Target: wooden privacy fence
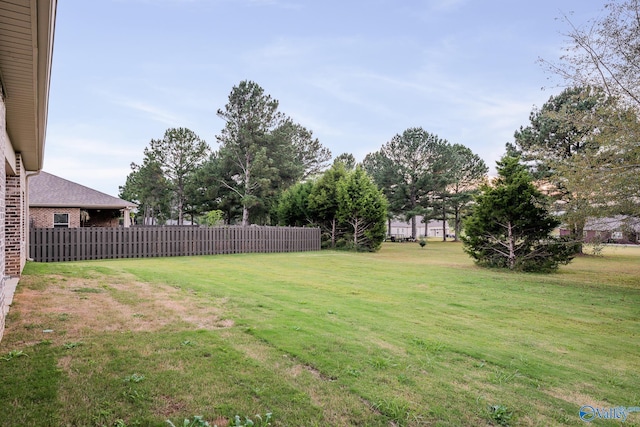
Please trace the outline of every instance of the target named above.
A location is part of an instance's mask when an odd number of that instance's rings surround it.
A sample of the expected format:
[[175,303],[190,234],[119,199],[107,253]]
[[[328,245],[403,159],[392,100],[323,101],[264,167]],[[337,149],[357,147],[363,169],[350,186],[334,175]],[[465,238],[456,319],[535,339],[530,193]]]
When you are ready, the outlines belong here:
[[203,227],[177,226],[160,227],[70,228],[31,228],[29,241],[30,257],[36,262],[54,262],[122,258],[164,257],[243,253],[293,252],[320,250],[321,244],[320,229],[301,227],[237,226]]

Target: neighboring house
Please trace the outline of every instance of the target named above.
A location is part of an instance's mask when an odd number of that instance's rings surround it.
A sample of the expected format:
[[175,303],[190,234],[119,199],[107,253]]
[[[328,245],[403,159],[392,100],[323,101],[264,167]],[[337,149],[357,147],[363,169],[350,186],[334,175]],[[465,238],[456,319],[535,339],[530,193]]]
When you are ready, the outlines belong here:
[[[640,218],[620,215],[619,216],[604,218],[592,218],[587,221],[584,227],[584,240],[588,243],[598,242],[607,243],[636,244],[640,243]],[[569,230],[560,227],[560,234],[562,236],[570,234]]]
[[[416,238],[425,237],[443,237],[443,224],[441,220],[430,220],[425,225],[423,216],[416,216],[417,234]],[[412,233],[411,221],[403,221],[397,218],[396,218],[391,221],[387,235],[395,239],[406,239],[411,237]],[[452,234],[449,228],[448,222],[445,222],[445,227],[444,232],[447,236],[451,236]]]
[[30,177],[29,194],[29,212],[30,226],[37,228],[54,228],[63,227],[67,228],[88,227],[118,227],[122,218],[122,226],[127,227],[131,226],[130,211],[138,206],[132,203],[45,172]]
[[0,339],[4,331],[5,319],[16,285],[27,258],[28,214],[27,195],[30,175],[42,169],[43,164],[54,34],[57,0],[0,0],[0,154],[0,172],[5,184],[0,186]]

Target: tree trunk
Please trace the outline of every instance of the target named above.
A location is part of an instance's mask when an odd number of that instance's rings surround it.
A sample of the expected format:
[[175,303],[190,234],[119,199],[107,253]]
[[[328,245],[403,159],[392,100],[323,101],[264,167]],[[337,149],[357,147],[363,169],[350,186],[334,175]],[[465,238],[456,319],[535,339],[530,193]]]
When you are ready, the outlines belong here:
[[442,224],[443,238],[443,242],[446,242],[446,207],[443,198],[442,205]]
[[358,233],[360,232],[359,227],[359,222],[357,218],[356,217],[354,224],[353,223],[354,229],[354,234],[353,238],[354,248],[357,248],[358,244]]
[[335,248],[336,244],[336,218],[333,218],[332,221],[331,243],[331,247],[334,248]]
[[414,215],[411,219],[411,226],[412,232],[411,236],[414,240],[416,239],[417,229],[416,218]]
[[249,209],[245,206],[247,205],[243,205],[242,226],[248,226],[249,224]]
[[410,200],[410,204],[412,212],[411,225],[412,229],[411,234],[412,239],[416,238],[417,231],[416,220],[414,212],[416,208],[417,205],[416,190],[414,186],[413,185],[411,189]]
[[508,222],[507,226],[508,232],[508,240],[509,256],[508,261],[509,267],[512,271],[514,269],[516,264],[515,245],[513,233],[512,226],[511,222]]
[[584,229],[585,225],[585,220],[578,220],[569,223],[570,235],[571,239],[575,242],[576,254],[583,254]]
[[[247,153],[245,159],[245,168],[244,195],[245,197],[251,194],[251,181],[250,183],[251,175],[250,169],[251,167],[251,159],[249,153]],[[249,209],[246,204],[246,199],[244,204],[243,202],[243,207],[242,226],[249,226]]]
[[459,239],[460,231],[461,227],[460,210],[457,206],[455,209],[454,218],[454,240],[456,243]]

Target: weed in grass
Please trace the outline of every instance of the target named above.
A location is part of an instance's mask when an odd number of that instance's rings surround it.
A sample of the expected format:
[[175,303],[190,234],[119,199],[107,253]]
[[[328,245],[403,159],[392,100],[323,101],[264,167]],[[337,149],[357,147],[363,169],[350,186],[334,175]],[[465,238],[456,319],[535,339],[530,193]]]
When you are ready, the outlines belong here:
[[409,420],[410,414],[410,408],[407,403],[398,399],[383,399],[374,404],[374,408],[400,426],[406,426]]
[[60,313],[57,317],[58,320],[61,321],[68,321],[70,317],[71,316],[67,313]]
[[145,376],[141,374],[135,373],[134,373],[130,375],[126,377],[125,377],[123,381],[126,382],[138,383],[142,382],[145,378]]
[[354,368],[348,367],[345,369],[345,373],[350,376],[357,378],[361,376],[362,372],[359,370]]
[[434,342],[415,337],[411,339],[411,343],[415,346],[422,350],[432,353],[437,353],[442,352],[445,348],[445,344],[441,342],[437,341]]
[[372,367],[379,370],[386,369],[389,365],[389,361],[385,358],[379,357],[378,357],[371,359],[369,362]]
[[230,425],[233,427],[264,427],[271,426],[272,413],[267,413],[263,419],[261,415],[257,413],[253,420],[246,416],[243,421],[239,415],[236,415],[234,418],[233,424]]
[[393,359],[387,356],[383,357],[381,356],[377,356],[369,359],[369,364],[374,368],[379,370],[383,370],[388,368],[397,367],[398,365]]
[[400,384],[407,385],[411,385],[415,384],[415,382],[405,374],[399,374],[397,377],[397,379]]
[[128,389],[123,391],[122,394],[123,397],[132,403],[140,402],[146,400],[146,396],[144,393],[134,389],[130,388]]
[[187,339],[181,342],[181,346],[185,347],[188,346],[193,346],[196,344],[192,341]]
[[2,360],[7,361],[9,361],[15,358],[24,357],[29,356],[21,350],[12,350],[3,357],[2,356]]
[[500,369],[495,369],[493,373],[491,373],[489,377],[489,381],[495,384],[502,385],[512,382],[516,378],[520,376],[519,372],[516,368],[516,370],[512,372]]
[[419,366],[421,370],[426,371],[432,370],[436,366],[438,361],[440,360],[440,356],[436,355],[432,355],[426,354],[419,359],[417,360]]
[[145,317],[145,315],[141,313],[134,313],[132,316],[132,317],[137,318],[141,318]]
[[252,386],[251,388],[251,392],[253,396],[258,397],[258,398],[264,394],[264,392],[268,390],[268,387],[264,386]]
[[[194,415],[193,420],[187,419],[185,419],[181,426],[184,427],[210,427],[210,424],[208,422],[204,420],[202,416],[195,416]],[[172,423],[170,420],[166,420],[166,423],[170,425],[168,426],[175,427],[179,427]]]
[[513,416],[513,412],[504,405],[493,405],[488,407],[489,418],[501,426],[509,426],[512,420]]
[[69,342],[63,344],[63,348],[68,350],[71,349],[76,348],[84,344],[81,342]]
[[113,414],[112,408],[111,410],[108,404],[103,403],[103,407],[97,410],[97,411],[92,417],[95,424],[101,426],[106,425],[106,424]]

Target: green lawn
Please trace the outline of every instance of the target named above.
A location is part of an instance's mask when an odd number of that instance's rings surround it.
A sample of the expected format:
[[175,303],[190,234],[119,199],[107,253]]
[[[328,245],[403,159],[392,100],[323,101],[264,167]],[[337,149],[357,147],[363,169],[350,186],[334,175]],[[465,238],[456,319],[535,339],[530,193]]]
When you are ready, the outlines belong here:
[[[606,248],[603,257],[581,257],[551,276],[478,269],[456,243],[431,242],[423,249],[417,244],[385,243],[380,252],[360,254],[330,251],[286,254],[254,254],[28,265],[21,280],[0,346],[0,426],[166,426],[167,418],[181,426],[184,419],[200,414],[213,425],[226,426],[235,414],[252,417],[273,413],[273,426],[380,426],[585,425],[577,413],[583,404],[599,408],[640,406],[640,248]],[[624,426],[640,425],[640,413],[630,413]],[[620,420],[597,420],[587,425],[619,425]]]

